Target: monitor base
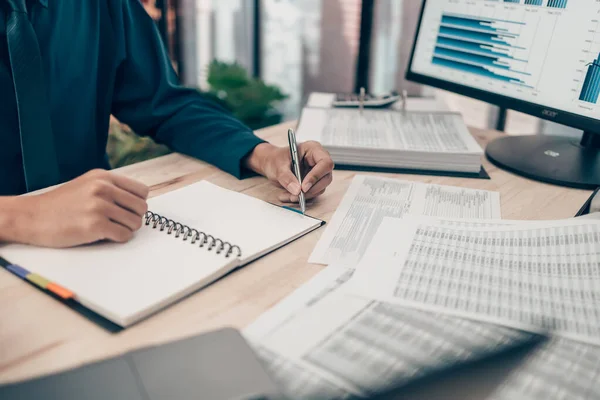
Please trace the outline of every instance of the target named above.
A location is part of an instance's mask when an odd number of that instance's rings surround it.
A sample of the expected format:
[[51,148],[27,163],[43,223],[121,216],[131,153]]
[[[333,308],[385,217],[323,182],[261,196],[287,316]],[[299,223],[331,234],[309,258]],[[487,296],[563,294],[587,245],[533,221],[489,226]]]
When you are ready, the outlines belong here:
[[542,135],[520,136],[511,136],[500,138],[488,144],[486,151],[487,158],[494,164],[501,168],[531,179],[562,186],[585,189],[594,189],[600,185],[600,135],[585,132],[581,142],[572,138]]

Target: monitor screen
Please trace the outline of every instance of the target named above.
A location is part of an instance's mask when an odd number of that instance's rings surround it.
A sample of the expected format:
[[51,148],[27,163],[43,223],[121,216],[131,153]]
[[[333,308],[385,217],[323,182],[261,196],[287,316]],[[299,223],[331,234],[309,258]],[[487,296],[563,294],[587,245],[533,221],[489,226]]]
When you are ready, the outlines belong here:
[[[600,118],[600,0],[427,0],[425,3],[409,69],[409,77],[417,75],[438,80],[438,84],[416,80],[442,87],[439,82],[443,81],[454,85],[449,89],[460,92],[457,88],[475,89],[465,94],[510,107],[509,98],[571,114],[575,119],[571,125],[586,125],[578,122],[577,117],[596,120]],[[540,116],[554,119],[559,113],[540,108]],[[486,99],[482,92],[489,93],[494,99]]]

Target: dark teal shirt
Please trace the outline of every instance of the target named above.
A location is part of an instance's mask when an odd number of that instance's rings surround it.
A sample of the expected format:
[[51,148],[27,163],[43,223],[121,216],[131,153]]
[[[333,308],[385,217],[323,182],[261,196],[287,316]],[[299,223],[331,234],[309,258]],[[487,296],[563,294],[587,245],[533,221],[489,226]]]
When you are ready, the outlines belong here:
[[[261,141],[244,125],[219,106],[210,101],[194,90],[180,86],[153,21],[146,13],[139,0],[32,0],[29,14],[39,41],[45,73],[49,88],[51,118],[58,156],[62,181],[70,180],[94,168],[109,168],[106,153],[109,118],[112,114],[139,134],[147,135],[177,151],[207,161],[238,177],[243,174],[242,160]],[[25,190],[16,104],[7,50],[4,7],[0,7],[0,195],[21,194]]]

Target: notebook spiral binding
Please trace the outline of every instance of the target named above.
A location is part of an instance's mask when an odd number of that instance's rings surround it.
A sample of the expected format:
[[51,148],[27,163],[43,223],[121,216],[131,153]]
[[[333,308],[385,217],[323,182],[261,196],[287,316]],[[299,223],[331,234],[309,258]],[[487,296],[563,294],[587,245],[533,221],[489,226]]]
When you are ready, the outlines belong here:
[[225,253],[225,257],[230,257],[235,251],[238,257],[242,257],[242,252],[239,246],[229,243],[204,232],[191,228],[188,226],[147,210],[144,217],[145,225],[150,226],[154,229],[158,228],[161,232],[166,230],[168,235],[175,234],[175,238],[182,237],[183,241],[187,241],[191,237],[191,244],[199,243],[199,247],[202,248],[208,244],[208,251],[216,250],[216,254]]

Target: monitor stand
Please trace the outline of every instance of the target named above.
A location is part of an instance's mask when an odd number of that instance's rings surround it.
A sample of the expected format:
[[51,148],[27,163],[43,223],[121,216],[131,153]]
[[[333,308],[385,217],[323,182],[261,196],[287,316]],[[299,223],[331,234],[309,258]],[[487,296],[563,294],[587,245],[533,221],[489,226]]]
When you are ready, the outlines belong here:
[[536,180],[558,185],[584,189],[594,189],[600,185],[600,135],[585,131],[581,141],[566,137],[542,135],[520,136],[510,136],[499,138],[488,144],[486,151],[486,155],[491,162],[499,167],[520,175]]

